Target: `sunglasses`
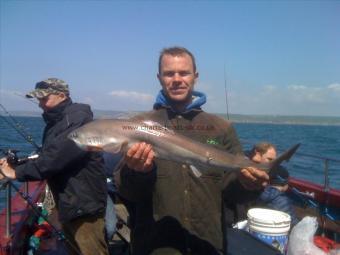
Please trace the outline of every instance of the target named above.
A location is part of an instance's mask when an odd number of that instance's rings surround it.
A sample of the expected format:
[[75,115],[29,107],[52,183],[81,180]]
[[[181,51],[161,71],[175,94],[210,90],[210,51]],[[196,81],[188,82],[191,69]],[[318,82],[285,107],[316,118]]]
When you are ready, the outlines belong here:
[[35,89],[46,89],[51,88],[55,89],[54,86],[45,82],[40,82],[36,84]]
[[37,83],[35,87],[35,89],[53,89],[53,90],[61,92],[66,93],[64,89],[59,87],[58,85],[54,84],[50,84],[43,81],[38,83]]

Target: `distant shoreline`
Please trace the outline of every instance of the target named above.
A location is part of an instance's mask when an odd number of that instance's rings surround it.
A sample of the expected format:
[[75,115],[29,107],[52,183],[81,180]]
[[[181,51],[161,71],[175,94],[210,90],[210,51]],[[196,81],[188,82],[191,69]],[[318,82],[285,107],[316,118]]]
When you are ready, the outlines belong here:
[[[232,114],[230,117],[230,121],[237,123],[271,124],[294,125],[311,125],[336,126],[340,126],[340,117],[335,117],[313,116],[289,116],[267,115],[247,115]],[[226,118],[225,114],[220,114],[221,117]]]
[[[334,126],[340,126],[340,117],[324,116],[291,116],[269,115],[253,115],[233,114],[229,114],[229,120],[234,123],[255,124],[271,124],[294,125],[311,125]],[[142,112],[134,112],[112,111],[98,110],[94,110],[94,114],[95,118],[124,118],[133,116]],[[11,116],[22,117],[41,117],[41,112],[15,111],[11,111]],[[226,114],[215,114],[221,117],[226,119]]]
[[284,122],[265,121],[249,121],[231,120],[233,119],[229,120],[234,123],[243,124],[263,124],[282,125],[294,125],[319,126],[340,126],[340,123],[316,122],[304,122],[300,121],[296,122],[288,122],[290,121]]

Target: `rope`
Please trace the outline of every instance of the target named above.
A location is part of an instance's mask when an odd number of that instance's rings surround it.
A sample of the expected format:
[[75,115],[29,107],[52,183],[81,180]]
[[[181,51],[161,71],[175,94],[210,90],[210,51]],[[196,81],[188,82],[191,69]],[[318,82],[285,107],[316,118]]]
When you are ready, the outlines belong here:
[[55,201],[52,193],[48,185],[46,184],[45,188],[45,192],[44,197],[42,204],[43,204],[43,208],[48,212],[48,215],[51,215],[53,208],[55,208]]

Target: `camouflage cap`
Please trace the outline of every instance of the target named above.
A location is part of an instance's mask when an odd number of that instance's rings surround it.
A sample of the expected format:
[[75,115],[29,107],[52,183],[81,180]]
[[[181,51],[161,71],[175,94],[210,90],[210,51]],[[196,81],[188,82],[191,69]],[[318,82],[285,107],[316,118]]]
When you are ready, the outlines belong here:
[[27,94],[26,95],[27,98],[32,98],[34,97],[39,99],[47,96],[50,94],[58,94],[62,92],[63,93],[68,96],[69,95],[69,91],[68,84],[64,81],[60,79],[54,78],[49,78],[47,79],[36,83],[35,90],[32,91]]

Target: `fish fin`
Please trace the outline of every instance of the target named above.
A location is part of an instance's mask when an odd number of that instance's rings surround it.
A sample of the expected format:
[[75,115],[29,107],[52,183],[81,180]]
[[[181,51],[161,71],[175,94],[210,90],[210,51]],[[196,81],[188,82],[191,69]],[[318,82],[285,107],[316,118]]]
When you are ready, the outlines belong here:
[[190,165],[190,168],[195,176],[198,178],[202,176],[202,175],[201,171],[197,169],[194,165]]
[[269,172],[273,169],[280,165],[283,161],[289,161],[289,160],[297,150],[301,144],[299,143],[293,146],[289,149],[283,153],[278,157],[276,159],[269,163],[269,167],[268,170]]
[[125,141],[122,143],[118,143],[120,144],[115,143],[111,143],[104,145],[102,149],[103,149],[103,151],[110,153],[115,154],[125,151],[126,148],[128,143],[129,142]]

